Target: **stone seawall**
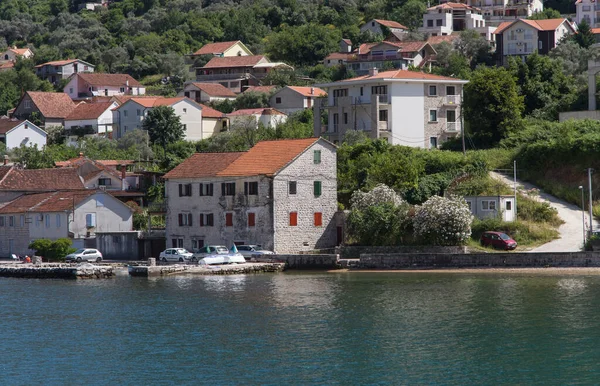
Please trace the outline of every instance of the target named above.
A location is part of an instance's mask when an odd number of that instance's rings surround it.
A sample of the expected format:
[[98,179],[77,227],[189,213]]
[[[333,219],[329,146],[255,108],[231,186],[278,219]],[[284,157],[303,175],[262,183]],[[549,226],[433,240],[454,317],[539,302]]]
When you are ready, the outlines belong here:
[[315,254],[311,255],[301,254],[280,254],[276,255],[270,255],[270,259],[281,262],[286,263],[286,269],[336,269],[341,268],[339,261],[339,255],[335,254]]
[[562,253],[499,253],[477,254],[362,254],[356,268],[363,269],[401,269],[434,268],[462,268],[485,267],[600,267],[600,252],[564,252]]
[[467,253],[467,248],[463,246],[340,246],[335,249],[337,254],[339,254],[341,259],[356,259],[365,254],[402,254],[406,253],[411,254],[462,254]]
[[222,275],[245,274],[282,272],[285,266],[283,263],[248,263],[247,264],[217,265],[213,266],[197,265],[186,265],[148,266],[132,266],[128,267],[129,275],[146,277],[151,276],[161,276],[181,274],[206,275]]
[[0,277],[34,278],[43,279],[47,278],[52,279],[98,279],[115,277],[114,267],[108,266],[95,266],[91,265],[79,266],[46,265],[38,266],[31,266],[14,265],[0,267]]

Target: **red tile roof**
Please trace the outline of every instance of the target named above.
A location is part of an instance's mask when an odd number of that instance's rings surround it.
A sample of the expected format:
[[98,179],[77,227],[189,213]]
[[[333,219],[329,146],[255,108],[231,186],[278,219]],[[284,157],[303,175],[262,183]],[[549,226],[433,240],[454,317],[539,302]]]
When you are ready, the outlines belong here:
[[404,70],[393,70],[387,71],[378,72],[378,74],[372,76],[370,75],[366,75],[340,81],[335,83],[340,83],[360,80],[377,79],[405,79],[409,80],[411,79],[434,80],[450,80],[455,81],[460,79],[437,75],[414,71]]
[[230,97],[235,98],[237,95],[227,88],[222,85],[218,83],[207,83],[193,82],[191,84],[205,93],[211,96],[220,97]]
[[0,70],[6,70],[14,68],[15,64],[15,63],[11,61],[7,61],[9,62],[0,63]]
[[515,24],[515,23],[522,22],[529,25],[534,28],[540,31],[551,31],[556,29],[565,22],[572,28],[571,24],[566,19],[562,18],[558,18],[554,19],[538,20],[518,19],[512,22],[504,22],[499,25],[493,34],[500,34],[506,30],[509,27]]
[[249,109],[242,109],[234,111],[226,115],[229,116],[238,116],[261,115],[286,115],[286,114],[280,111],[273,108],[253,108]]
[[48,169],[20,169],[13,166],[0,166],[0,191],[26,191],[35,192],[61,190],[86,189],[82,181],[78,175],[76,169],[72,168]]
[[277,86],[270,85],[268,86],[251,86],[247,88],[244,92],[266,93],[268,94],[275,90]]
[[244,56],[222,57],[217,57],[213,58],[202,68],[206,69],[215,68],[242,67],[252,67],[258,64],[262,61],[266,61],[265,56],[261,55],[254,55],[252,56]]
[[98,86],[118,86],[116,87],[125,86],[128,82],[129,86],[138,87],[143,85],[131,76],[127,74],[118,74],[96,73],[79,73],[75,76],[77,76],[88,84]]
[[33,194],[26,194],[17,198],[0,208],[0,213],[6,214],[11,213],[36,212],[63,212],[72,211],[74,206],[76,206],[92,195],[98,192],[94,190],[81,190],[77,191],[63,191],[43,193]]
[[82,165],[87,162],[90,162],[102,165],[108,167],[115,167],[121,165],[131,165],[136,162],[132,160],[92,160],[82,155],[79,156],[65,161],[56,161],[55,164],[56,167],[77,167]]
[[378,19],[373,19],[380,24],[385,26],[389,28],[398,28],[407,30],[409,29],[405,26],[395,21]]
[[250,176],[261,175],[272,176],[296,158],[320,138],[306,138],[304,139],[291,139],[268,141],[262,141],[246,152],[238,153],[196,153],[163,177],[167,178],[181,178],[220,177]]
[[202,117],[205,118],[223,118],[225,115],[221,112],[203,104],[200,104],[200,105],[202,109]]
[[34,67],[39,68],[45,66],[61,66],[65,65],[79,61],[85,63],[87,63],[83,61],[78,59],[66,59],[68,60],[63,60],[47,62],[36,66]]
[[0,134],[5,134],[12,129],[17,126],[21,124],[25,120],[20,120],[12,118],[13,119],[0,118]]
[[98,102],[96,103],[80,103],[64,120],[80,120],[95,119],[99,118],[101,114],[110,109],[114,102]]
[[27,94],[43,116],[46,118],[65,118],[75,109],[76,105],[66,93],[42,92],[38,92],[28,91]]
[[222,53],[233,46],[240,41],[236,41],[220,42],[214,43],[210,43],[205,45],[193,54],[195,55],[218,54]]
[[459,35],[446,35],[444,36],[432,36],[428,37],[427,42],[433,46],[434,45],[441,44],[439,43],[446,42],[451,43],[458,38],[459,38]]
[[22,49],[16,48],[10,48],[7,50],[11,51],[20,56],[22,56],[27,53],[27,52],[31,50],[28,48],[20,48]]
[[306,87],[292,86],[288,86],[288,88],[304,96],[309,97],[318,97],[327,95],[327,92],[317,87]]
[[593,34],[600,34],[600,28],[591,28],[592,35]]
[[340,59],[347,60],[348,58],[349,57],[353,55],[352,53],[336,52],[330,54],[324,59],[327,60],[335,60]]
[[229,152],[227,153],[195,153],[168,173],[164,175],[164,179],[173,178],[198,178],[214,176],[225,168],[244,153],[242,152]]
[[479,10],[476,8],[462,3],[458,3],[449,2],[442,4],[428,8],[428,10],[447,9],[474,9]]
[[[186,100],[193,102],[193,104],[198,104],[187,97],[169,97],[171,98],[163,97],[146,97],[142,96],[140,97],[130,97],[127,101],[131,100],[139,104],[144,107],[150,108],[160,106],[170,106],[181,101]],[[119,109],[125,103],[124,101],[122,104],[113,110]]]

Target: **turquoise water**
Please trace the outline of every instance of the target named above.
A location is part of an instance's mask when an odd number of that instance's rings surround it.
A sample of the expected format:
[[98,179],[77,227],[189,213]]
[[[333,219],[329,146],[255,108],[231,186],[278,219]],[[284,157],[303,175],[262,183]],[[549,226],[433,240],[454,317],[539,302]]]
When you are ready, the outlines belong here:
[[260,384],[264,385],[305,384],[519,384],[598,383],[600,379],[600,276],[499,274],[321,273],[283,274],[243,276],[179,277],[149,279],[120,276],[113,280],[80,281],[0,279],[0,290],[2,325],[0,340],[3,354],[0,360],[0,385],[96,385]]

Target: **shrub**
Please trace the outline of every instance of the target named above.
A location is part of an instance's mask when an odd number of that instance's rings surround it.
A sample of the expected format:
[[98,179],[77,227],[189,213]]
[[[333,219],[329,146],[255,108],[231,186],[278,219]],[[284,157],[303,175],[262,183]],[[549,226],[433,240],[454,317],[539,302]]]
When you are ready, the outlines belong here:
[[413,219],[413,224],[415,237],[423,243],[427,243],[435,245],[460,245],[465,244],[471,234],[471,225],[473,218],[466,202],[463,198],[455,197],[446,198],[438,196],[433,196],[422,205],[416,207],[415,215]]
[[391,188],[384,184],[378,184],[370,192],[355,191],[350,201],[352,209],[364,210],[372,206],[380,204],[389,203],[396,207],[403,204],[402,198]]
[[45,258],[49,261],[64,261],[66,255],[75,251],[75,249],[71,247],[72,243],[70,239],[65,238],[61,238],[53,241],[48,239],[40,239],[36,240],[29,244],[28,248],[34,250],[36,254]]

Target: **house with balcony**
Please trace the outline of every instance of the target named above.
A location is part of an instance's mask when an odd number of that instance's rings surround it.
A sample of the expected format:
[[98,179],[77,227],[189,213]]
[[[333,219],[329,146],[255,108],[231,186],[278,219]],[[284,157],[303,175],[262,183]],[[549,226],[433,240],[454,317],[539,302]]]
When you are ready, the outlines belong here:
[[293,67],[281,62],[270,62],[264,55],[253,55],[249,56],[215,57],[202,67],[196,68],[196,81],[206,83],[219,83],[233,92],[237,94],[243,91],[249,86],[259,86],[261,80],[266,77],[269,72],[274,69],[293,70]]
[[146,88],[131,76],[126,74],[85,73],[77,73],[72,76],[63,91],[75,100],[82,99],[89,99],[95,97],[103,96],[107,97],[128,95],[129,96],[137,96],[145,94]]
[[270,106],[288,115],[292,114],[298,111],[308,109],[313,107],[315,98],[323,97],[327,95],[325,91],[317,87],[286,86],[272,95],[269,102]]
[[211,55],[217,57],[247,56],[254,55],[241,41],[237,40],[238,41],[219,42],[206,44],[192,54],[194,56]]
[[[190,141],[198,141],[210,137],[214,132],[227,126],[227,121],[223,115],[215,110],[200,104],[186,97],[174,97],[170,98],[162,97],[132,97],[119,106],[113,109],[113,137],[118,139],[134,129],[142,129],[143,121],[149,111],[158,106],[169,106],[173,108],[175,112],[184,128],[184,139]],[[206,116],[203,120],[202,110],[206,110]]]
[[68,95],[64,93],[27,91],[21,98],[13,112],[12,117],[34,121],[33,117],[42,121],[42,127],[46,129],[53,126],[64,126],[64,121],[71,113],[75,109],[76,105]]
[[522,60],[535,52],[544,55],[554,48],[563,38],[576,32],[572,24],[567,19],[561,18],[556,19],[536,20],[519,19],[512,22],[506,22],[501,24],[495,32],[496,36],[496,51],[501,65],[507,65],[509,57],[515,57]]
[[454,0],[457,2],[466,4],[466,5],[480,9],[486,22],[486,26],[497,26],[501,23],[507,21],[514,21],[519,18],[527,18],[536,13],[543,11],[543,4],[542,0]]
[[[352,130],[362,131],[371,138],[385,140],[392,144],[434,149],[448,139],[458,136],[461,132],[462,96],[463,87],[469,81],[415,71],[397,70],[380,72],[375,68],[367,75],[326,84],[318,85],[329,92],[327,98],[317,98],[314,109],[314,133],[330,140],[335,144],[342,142],[347,131]],[[323,126],[320,118],[322,109],[326,111],[328,116],[328,124]]]
[[79,59],[67,59],[69,60],[52,61],[35,66],[36,75],[43,80],[47,80],[51,83],[55,84],[63,79],[67,79],[74,74],[85,72],[94,72],[95,66]]
[[112,135],[113,123],[113,114],[112,110],[118,107],[118,102],[107,102],[85,103],[78,104],[72,112],[64,119],[64,126],[67,133],[67,145],[76,146],[79,138],[93,136],[109,137]]
[[423,25],[419,28],[419,32],[426,34],[428,36],[447,36],[453,33],[468,30],[475,30],[489,42],[493,43],[495,36],[493,33],[497,27],[486,26],[486,22],[480,9],[462,3],[448,2],[436,6],[428,8],[423,17]]
[[338,231],[334,218],[337,208],[336,147],[327,140],[320,138],[305,138],[268,141],[260,141],[247,152],[211,153],[196,153],[165,175],[165,197],[167,204],[166,229],[167,247],[183,247],[195,252],[206,245],[261,244],[264,248],[281,253],[292,253],[336,246],[337,242],[336,236]]
[[436,52],[434,48],[426,41],[383,41],[378,43],[364,43],[348,57],[346,65],[358,75],[366,75],[372,68],[382,68],[388,66],[398,69],[406,69],[411,66],[420,68],[430,63]]
[[576,10],[576,15],[575,22],[579,25],[582,21],[586,21],[590,27],[595,28],[600,27],[600,6],[597,1],[593,0],[578,0],[575,2]]
[[368,31],[374,34],[378,34],[384,36],[388,34],[385,32],[399,32],[401,33],[409,31],[407,27],[395,21],[378,19],[373,19],[364,24],[360,28],[361,33]]
[[133,210],[123,202],[102,191],[92,190],[79,190],[75,191],[57,191],[22,195],[0,207],[0,257],[9,257],[13,254],[24,255],[34,253],[27,248],[31,241],[41,238],[55,240],[61,238],[71,238],[74,248],[83,248],[85,239],[95,236],[95,232],[115,232],[132,230]]
[[184,96],[193,100],[199,103],[228,100],[235,100],[236,94],[229,89],[218,83],[189,82],[185,84],[183,91],[179,92],[178,96]]

